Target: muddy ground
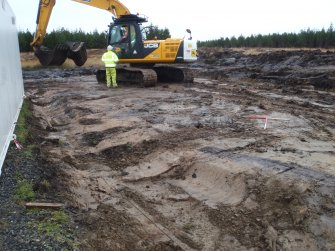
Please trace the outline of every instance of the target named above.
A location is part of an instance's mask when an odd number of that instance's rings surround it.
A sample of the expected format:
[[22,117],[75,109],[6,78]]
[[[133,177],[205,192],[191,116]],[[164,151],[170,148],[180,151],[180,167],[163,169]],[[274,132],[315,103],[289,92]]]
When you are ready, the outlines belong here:
[[[160,84],[153,88],[124,85],[117,89],[108,89],[103,85],[97,83],[91,69],[23,71],[26,95],[33,105],[33,111],[41,127],[46,133],[40,143],[41,154],[44,161],[45,172],[72,212],[79,230],[80,250],[335,250],[335,112],[335,52],[317,50],[281,51],[261,50],[256,53],[244,50],[210,49],[202,48],[199,54],[201,60],[189,66],[196,76],[193,84]],[[256,119],[255,115],[266,119]]]

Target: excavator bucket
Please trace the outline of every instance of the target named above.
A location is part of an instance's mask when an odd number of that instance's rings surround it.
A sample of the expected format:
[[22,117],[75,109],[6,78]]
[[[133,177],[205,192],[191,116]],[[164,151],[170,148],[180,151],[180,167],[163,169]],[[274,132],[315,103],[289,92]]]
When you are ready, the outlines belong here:
[[87,59],[87,54],[86,47],[84,42],[68,42],[66,43],[69,47],[67,57],[73,60],[77,66],[83,66]]
[[48,47],[42,46],[38,47],[34,47],[36,57],[39,59],[40,63],[44,66],[59,66],[63,64],[67,58],[72,59],[77,66],[82,66],[86,62],[87,58],[86,46],[84,42],[67,42],[63,44],[59,44],[53,49],[49,49]]

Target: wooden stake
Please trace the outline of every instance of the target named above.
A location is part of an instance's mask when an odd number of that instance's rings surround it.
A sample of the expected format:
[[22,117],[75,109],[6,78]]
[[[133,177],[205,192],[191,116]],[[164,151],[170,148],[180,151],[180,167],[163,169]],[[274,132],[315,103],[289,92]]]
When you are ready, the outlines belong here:
[[33,202],[29,202],[25,204],[26,208],[36,208],[53,209],[57,209],[64,208],[64,204],[60,203],[43,203]]

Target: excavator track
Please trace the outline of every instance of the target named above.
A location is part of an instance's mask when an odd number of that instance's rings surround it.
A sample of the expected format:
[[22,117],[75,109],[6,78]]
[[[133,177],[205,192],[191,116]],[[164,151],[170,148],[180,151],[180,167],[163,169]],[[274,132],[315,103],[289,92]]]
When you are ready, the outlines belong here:
[[[186,83],[192,83],[194,78],[193,73],[189,69],[183,68],[179,68],[171,66],[156,66],[151,69],[140,68],[136,67],[129,67],[117,68],[117,83],[126,83],[135,84],[144,87],[150,87],[155,86],[157,82]],[[100,82],[106,83],[106,75],[105,70],[98,70],[96,73],[96,77],[99,83]]]
[[[120,68],[122,67],[118,68],[117,69],[117,82],[120,83],[126,83],[135,84],[144,87],[152,87],[156,85],[157,81],[157,75],[155,71],[151,69],[145,69],[132,67],[128,67]],[[96,73],[96,77],[99,83],[100,82],[106,83],[106,74],[105,70],[98,70]]]
[[166,82],[185,83],[192,83],[194,78],[192,71],[188,69],[179,67],[171,66],[156,66],[152,69],[154,69],[156,73],[158,78],[158,82]]
[[66,60],[68,58],[72,59],[77,66],[82,66],[86,62],[87,58],[86,46],[84,42],[67,42],[65,43],[56,45],[54,49],[51,49],[47,47],[43,46],[38,47],[34,47],[36,57],[39,59],[40,63],[44,66],[59,66],[63,64]]

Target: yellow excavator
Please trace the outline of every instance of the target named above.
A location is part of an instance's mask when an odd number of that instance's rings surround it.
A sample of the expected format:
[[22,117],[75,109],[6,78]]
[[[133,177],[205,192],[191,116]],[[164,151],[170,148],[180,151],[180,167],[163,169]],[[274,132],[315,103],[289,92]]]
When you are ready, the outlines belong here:
[[[112,22],[108,25],[109,29],[106,46],[111,44],[115,53],[119,56],[119,64],[127,64],[127,66],[117,67],[117,81],[120,82],[136,83],[146,87],[155,85],[157,81],[164,82],[193,82],[193,75],[183,67],[174,67],[170,64],[175,64],[193,62],[197,60],[197,46],[196,41],[192,40],[191,32],[189,29],[185,30],[189,33],[189,38],[169,38],[165,40],[146,40],[146,34],[147,28],[142,25],[147,22],[147,18],[142,16],[131,14],[127,7],[117,0],[71,0],[73,1],[108,11],[112,14]],[[77,66],[83,66],[87,59],[87,54],[84,42],[67,42],[58,45],[52,49],[43,46],[43,42],[48,24],[53,8],[56,4],[56,0],[40,0],[39,5],[37,19],[37,26],[34,38],[30,46],[33,46],[35,54],[43,66],[62,65],[68,57],[73,60]],[[105,81],[105,70],[97,70],[96,75],[99,82]]]

